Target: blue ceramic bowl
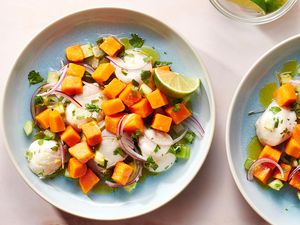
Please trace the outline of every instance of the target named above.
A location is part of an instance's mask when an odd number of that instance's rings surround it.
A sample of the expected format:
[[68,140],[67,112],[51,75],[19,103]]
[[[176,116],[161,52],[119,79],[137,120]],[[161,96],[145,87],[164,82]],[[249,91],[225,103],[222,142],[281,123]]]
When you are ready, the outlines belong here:
[[[151,211],[161,206],[169,201],[182,191],[190,182],[203,164],[210,147],[213,135],[215,120],[215,112],[213,95],[206,69],[189,44],[171,28],[155,19],[141,13],[123,9],[111,8],[98,8],[79,12],[61,19],[46,28],[33,39],[24,50],[18,59],[9,77],[2,103],[2,125],[5,145],[16,167],[29,186],[43,198],[55,206],[65,211],[82,217],[105,220],[113,220],[134,217]],[[147,178],[145,182],[139,185],[135,191],[129,194],[122,190],[109,194],[104,195],[93,193],[86,196],[80,190],[76,182],[71,181],[63,177],[59,177],[47,181],[41,180],[29,170],[24,154],[32,139],[25,136],[23,130],[24,121],[30,119],[29,100],[36,86],[29,87],[27,76],[28,72],[34,69],[45,75],[50,68],[58,69],[60,65],[59,60],[64,57],[64,50],[67,46],[77,43],[95,42],[101,34],[128,35],[136,33],[145,38],[147,46],[154,46],[161,54],[162,60],[173,62],[172,68],[189,76],[198,76],[202,82],[202,88],[201,95],[194,99],[194,112],[204,127],[206,134],[204,138],[195,142],[192,148],[190,160],[186,162],[180,161],[170,170],[158,176]]]
[[227,155],[231,170],[236,183],[242,194],[253,209],[267,221],[272,224],[285,224],[294,225],[299,224],[300,214],[300,202],[297,197],[296,190],[291,188],[286,185],[282,190],[278,192],[271,189],[265,189],[256,182],[251,180],[251,182],[246,179],[246,173],[244,169],[244,163],[247,156],[247,146],[251,139],[256,135],[255,130],[255,123],[259,115],[247,116],[248,112],[262,109],[258,99],[259,92],[265,84],[272,82],[278,83],[275,75],[277,70],[279,72],[283,64],[289,60],[297,59],[300,63],[300,36],[295,36],[279,44],[269,51],[258,60],[246,75],[240,84],[236,92],[229,111],[227,123],[226,138]]

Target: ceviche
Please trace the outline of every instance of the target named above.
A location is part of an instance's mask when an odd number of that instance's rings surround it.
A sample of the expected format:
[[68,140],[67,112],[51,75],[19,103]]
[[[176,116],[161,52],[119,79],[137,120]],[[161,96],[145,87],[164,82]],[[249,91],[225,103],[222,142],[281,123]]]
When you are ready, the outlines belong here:
[[248,179],[251,180],[255,177],[261,184],[267,184],[271,188],[278,191],[285,185],[289,185],[297,190],[297,194],[300,201],[300,121],[300,91],[299,66],[297,61],[292,60],[284,64],[282,69],[277,75],[279,86],[274,82],[267,84],[261,89],[259,99],[261,105],[266,107],[262,112],[249,112],[249,115],[261,114],[256,122],[256,135],[251,141],[248,146],[248,157],[245,162],[245,169],[248,170]]
[[39,72],[34,70],[29,73],[28,78],[30,85],[41,84],[32,95],[30,108],[33,119],[25,122],[24,129],[27,136],[33,136],[33,141],[26,152],[29,168],[39,177],[44,179],[51,178],[61,175],[78,182],[83,193],[87,194],[97,185],[101,184],[116,189],[123,188],[127,191],[133,191],[143,173],[160,173],[170,169],[177,160],[189,160],[191,146],[196,137],[201,138],[204,134],[203,128],[192,112],[191,103],[191,95],[198,94],[200,79],[187,77],[171,70],[171,62],[159,61],[160,55],[154,47],[144,46],[144,39],[133,33],[129,37],[119,37],[111,35],[104,35],[93,44],[73,44],[65,49],[66,59],[61,61],[61,68],[49,71],[46,82]]

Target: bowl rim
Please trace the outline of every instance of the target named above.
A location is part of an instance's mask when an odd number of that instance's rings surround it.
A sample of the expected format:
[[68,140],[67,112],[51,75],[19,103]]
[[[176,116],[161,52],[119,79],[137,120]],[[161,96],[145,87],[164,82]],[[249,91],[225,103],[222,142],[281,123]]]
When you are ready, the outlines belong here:
[[288,12],[295,5],[298,0],[288,0],[282,7],[275,11],[271,13],[258,17],[249,18],[243,17],[236,15],[229,10],[225,8],[220,4],[218,0],[210,0],[211,4],[222,14],[228,18],[238,22],[250,24],[255,25],[260,25],[272,22],[280,18]]
[[236,104],[236,101],[238,96],[242,89],[242,88],[247,81],[251,74],[262,60],[269,57],[275,51],[279,48],[292,42],[298,39],[300,39],[300,34],[298,34],[293,36],[282,41],[274,46],[257,59],[255,62],[246,73],[245,75],[240,82],[233,96],[233,98],[230,104],[230,105],[227,117],[226,128],[226,135],[225,139],[226,145],[227,160],[229,164],[230,170],[235,182],[235,183],[239,190],[242,195],[246,201],[257,214],[261,216],[264,220],[271,224],[273,222],[272,218],[267,217],[264,213],[257,208],[255,204],[252,200],[251,196],[247,194],[242,185],[234,168],[231,149],[230,143],[230,139],[231,121],[233,117],[233,110]]
[[[14,166],[23,179],[24,182],[43,200],[61,210],[68,213],[82,218],[106,221],[120,220],[132,218],[149,213],[163,206],[169,202],[182,192],[192,181],[199,171],[207,157],[209,151],[211,147],[215,129],[215,123],[216,119],[215,112],[215,101],[214,94],[207,68],[206,67],[202,59],[195,50],[190,42],[169,25],[145,13],[125,7],[92,7],[90,8],[86,8],[82,10],[76,10],[69,13],[65,14],[57,19],[52,20],[35,34],[33,36],[25,45],[14,62],[10,70],[8,77],[5,82],[3,93],[1,99],[1,104],[2,108],[0,111],[1,122],[0,129],[3,134],[3,141],[4,147],[7,151]],[[44,194],[35,187],[34,187],[18,165],[9,147],[7,136],[4,125],[4,104],[8,86],[7,86],[11,79],[11,75],[17,64],[20,60],[22,55],[37,38],[45,32],[54,27],[60,22],[76,15],[85,14],[94,11],[98,11],[101,10],[116,10],[131,13],[145,17],[169,29],[187,45],[195,56],[202,69],[207,85],[206,91],[208,98],[208,102],[210,109],[210,123],[211,128],[209,133],[205,133],[208,135],[207,145],[203,146],[204,156],[198,163],[193,173],[188,178],[186,183],[176,190],[170,198],[144,210],[123,216],[114,216],[110,218],[98,216],[90,216],[64,209],[64,207]]]

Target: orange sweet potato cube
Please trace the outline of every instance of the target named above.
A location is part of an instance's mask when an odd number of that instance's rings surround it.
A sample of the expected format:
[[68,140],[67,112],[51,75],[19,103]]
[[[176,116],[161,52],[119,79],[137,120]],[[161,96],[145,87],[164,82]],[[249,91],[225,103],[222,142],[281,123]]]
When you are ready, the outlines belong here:
[[94,72],[92,75],[92,78],[99,83],[103,83],[103,82],[107,81],[114,72],[115,71],[115,67],[109,63],[103,63],[98,66],[98,67]]
[[122,185],[126,185],[133,171],[133,168],[129,165],[123,162],[117,162],[116,167],[115,165],[114,171],[112,177],[113,180],[117,183]]
[[123,103],[129,107],[131,106],[142,99],[142,97],[139,91],[138,92],[138,87],[134,86],[132,83],[128,83],[126,87],[121,93],[119,96],[119,97],[123,102]]
[[110,132],[114,134],[118,133],[117,132],[117,127],[120,120],[125,114],[124,113],[121,113],[113,115],[107,116],[109,115],[105,116],[105,129]]
[[79,180],[79,184],[83,193],[86,194],[100,181],[99,177],[97,176],[96,175],[92,170],[88,169],[87,170],[86,174],[80,177]]
[[87,140],[87,142],[90,146],[94,146],[98,144],[102,141],[101,131],[99,127],[95,121],[94,121],[87,123],[81,126],[83,133],[85,136]]
[[157,130],[164,132],[169,132],[172,122],[172,118],[158,113],[156,113],[154,117],[153,121],[151,125],[151,127]]
[[87,168],[86,164],[82,163],[76,159],[77,158],[71,157],[68,163],[68,167],[67,169],[71,178],[78,178],[86,174]]
[[292,103],[296,101],[297,98],[295,90],[292,84],[288,83],[284,84],[279,88],[276,90],[274,95],[277,103],[280,106],[288,106]]
[[61,140],[66,143],[69,147],[71,147],[80,142],[81,141],[81,137],[80,136],[77,132],[73,127],[69,125],[62,134],[61,136]]
[[155,109],[159,108],[168,104],[168,101],[165,95],[158,89],[156,89],[156,90],[152,92],[147,95],[146,96],[146,97],[150,104],[153,109]]
[[115,78],[104,88],[103,93],[107,98],[116,98],[123,90],[126,86],[126,84],[125,84],[118,79],[116,78]]
[[62,117],[58,111],[54,110],[53,110],[49,112],[49,121],[50,131],[55,133],[60,132],[65,130],[65,124]]
[[141,116],[137,114],[133,113],[130,114],[126,116],[123,121],[124,121],[124,131],[126,131],[130,133],[136,132],[138,130],[142,133],[144,132],[144,128],[145,128],[143,120]]
[[70,95],[74,95],[81,94],[83,90],[83,87],[82,82],[80,77],[70,76],[66,76],[61,86],[62,91],[67,94]]
[[69,148],[69,153],[74,157],[80,161],[81,163],[85,163],[94,156],[94,154],[91,149],[87,143],[88,142],[81,142]]
[[186,107],[183,103],[179,103],[174,106],[172,106],[168,107],[165,111],[172,119],[177,126],[179,124],[190,116],[191,116],[191,113]]
[[103,41],[104,42],[100,44],[100,48],[107,54],[110,56],[114,56],[120,51],[123,46],[119,41],[114,38],[114,37],[111,36],[109,37]]
[[274,170],[273,174],[273,178],[282,180],[283,181],[287,181],[290,173],[292,169],[292,167],[291,166],[287,164],[281,163],[280,165],[283,170],[284,174],[284,176],[283,178],[278,168],[276,167]]
[[139,115],[143,118],[145,118],[149,116],[153,111],[153,110],[149,102],[146,98],[143,98],[143,99],[136,103],[130,107],[130,111],[133,113],[135,113]]
[[269,167],[265,165],[261,164],[262,165],[259,165],[254,169],[253,176],[263,183],[264,184],[266,184],[272,175],[272,170],[273,172],[272,168]]
[[49,123],[49,113],[53,110],[49,109],[47,109],[45,110],[37,115],[36,114],[35,118],[38,124],[42,129],[46,129],[49,128],[50,124]]
[[85,66],[77,65],[79,64],[69,63],[69,66],[67,72],[67,76],[73,76],[82,78],[84,74],[86,69]]
[[298,159],[299,157],[300,159],[300,145],[295,139],[291,138],[288,142],[285,148],[285,150],[286,154]]
[[292,138],[295,139],[300,145],[300,124],[297,124],[294,129],[292,134]]
[[296,172],[294,176],[293,176],[289,182],[290,185],[300,191],[300,172],[298,172],[300,171]]
[[113,99],[106,101],[102,102],[101,106],[103,111],[105,115],[112,115],[123,111],[124,109],[125,111],[125,107],[122,101],[118,98],[114,99]]
[[82,50],[80,46],[81,45],[75,45],[73,46],[67,47],[66,50],[66,56],[69,61],[78,62],[79,62],[83,61],[84,57],[83,51]]

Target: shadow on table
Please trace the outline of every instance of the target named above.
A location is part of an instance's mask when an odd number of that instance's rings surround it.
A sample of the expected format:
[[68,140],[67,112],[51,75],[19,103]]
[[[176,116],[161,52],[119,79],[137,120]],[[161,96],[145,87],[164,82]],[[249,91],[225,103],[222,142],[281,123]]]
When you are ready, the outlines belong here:
[[[234,223],[237,218],[245,220],[245,225],[251,224],[262,225],[266,224],[248,205],[242,197],[235,185],[229,170],[226,158],[224,136],[225,138],[225,122],[217,118],[216,125],[216,130],[211,149],[206,160],[201,169],[189,186],[178,196],[170,202],[163,206],[159,209],[145,215],[131,219],[116,221],[98,221],[81,218],[74,216],[59,210],[58,212],[67,225],[103,225],[177,225],[203,225],[230,225]],[[221,94],[228,91],[232,94],[239,80],[227,66],[217,61],[204,52],[198,50],[198,52],[203,58],[207,67],[208,66],[213,88],[215,92],[215,96],[225,96]],[[216,99],[217,113],[226,113],[228,110],[228,106],[231,100],[231,95],[226,98]],[[228,219],[224,220],[228,205],[232,206],[236,209],[236,213],[231,212]],[[221,88],[222,82],[219,80],[224,80],[224,76],[232,76],[230,84]],[[225,198],[228,194],[231,198]],[[226,194],[223,187],[226,187]],[[220,219],[217,218],[220,214]]]

